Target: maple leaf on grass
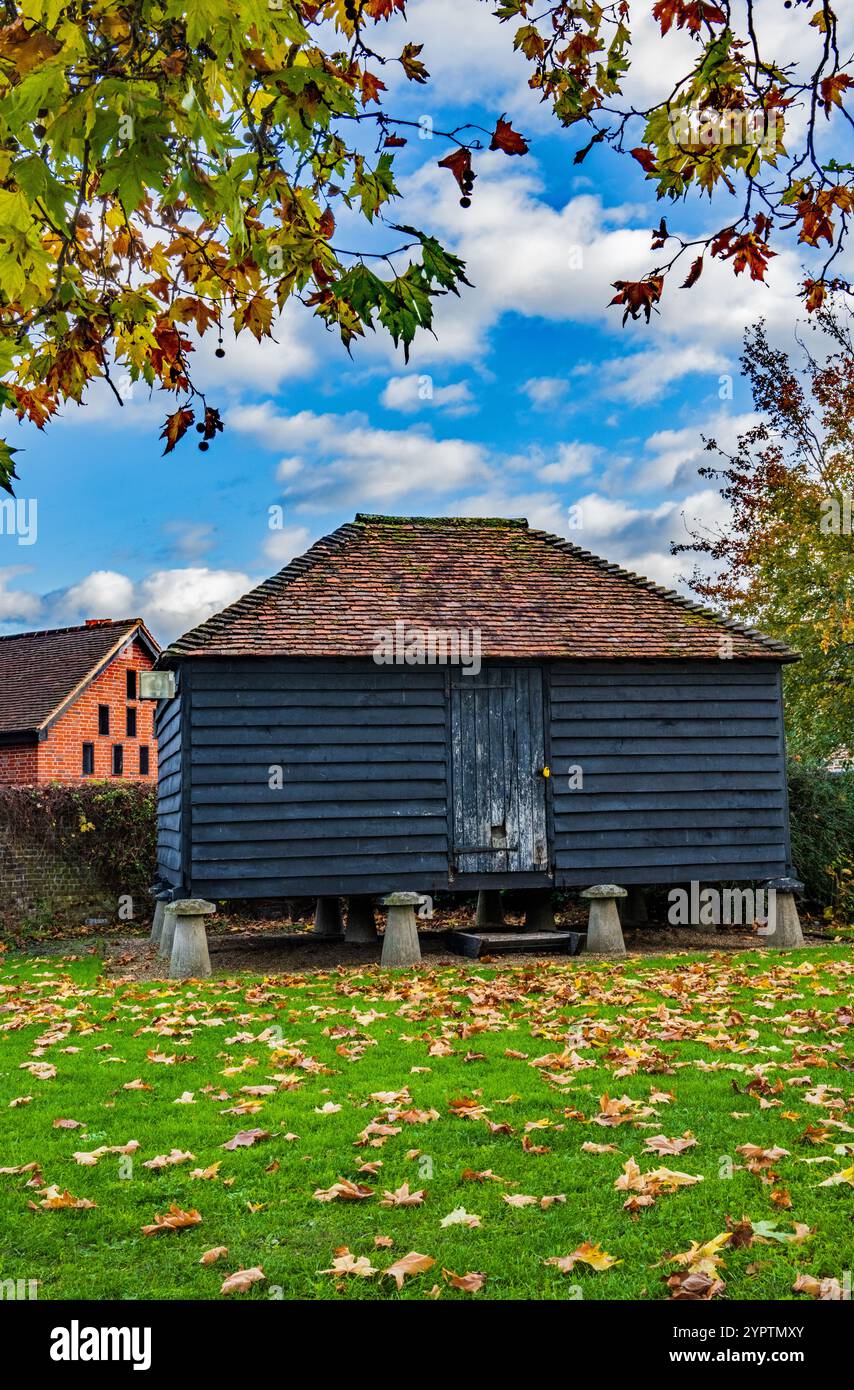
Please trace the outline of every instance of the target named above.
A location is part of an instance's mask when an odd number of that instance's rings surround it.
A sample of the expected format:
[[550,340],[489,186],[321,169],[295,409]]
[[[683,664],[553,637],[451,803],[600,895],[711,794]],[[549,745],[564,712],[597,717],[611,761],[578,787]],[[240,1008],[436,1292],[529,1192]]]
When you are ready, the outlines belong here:
[[478,1228],[483,1224],[480,1216],[468,1213],[463,1206],[454,1209],[439,1222],[442,1228],[461,1225],[470,1228]]
[[319,1201],[326,1202],[337,1200],[363,1200],[374,1195],[373,1190],[369,1187],[351,1181],[347,1179],[340,1179],[327,1189],[317,1188],[314,1193],[314,1198]]
[[36,1209],[40,1207],[46,1210],[79,1209],[91,1209],[97,1207],[95,1202],[85,1198],[75,1198],[68,1189],[61,1190],[56,1184],[45,1188],[43,1195],[38,1204],[28,1203],[31,1208]]
[[597,1271],[603,1271],[623,1262],[601,1249],[600,1245],[585,1241],[574,1252],[564,1257],[549,1257],[543,1262],[559,1269],[561,1273],[570,1273],[576,1263],[584,1263]]
[[443,1268],[442,1273],[445,1280],[455,1289],[468,1293],[477,1293],[481,1291],[486,1281],[487,1276],[479,1272],[470,1272],[460,1275],[448,1269]]
[[202,1219],[201,1215],[196,1209],[184,1210],[178,1205],[172,1202],[166,1214],[155,1214],[154,1222],[141,1228],[143,1235],[154,1235],[183,1230],[201,1223]]
[[363,1278],[371,1278],[379,1272],[371,1263],[368,1257],[353,1255],[345,1245],[336,1250],[331,1267],[318,1272],[338,1276],[355,1276]]
[[815,1299],[822,1301],[842,1301],[845,1296],[840,1282],[837,1278],[829,1277],[820,1279],[810,1274],[799,1274],[792,1288],[794,1293],[805,1293]]
[[205,1266],[216,1263],[221,1259],[227,1256],[228,1252],[228,1248],[224,1246],[214,1247],[204,1252],[200,1258],[199,1263]]
[[405,1279],[425,1272],[436,1263],[435,1258],[413,1251],[396,1261],[383,1272],[383,1277],[390,1277],[394,1279],[399,1290],[403,1288]]
[[271,1138],[270,1132],[260,1129],[254,1129],[239,1132],[231,1139],[221,1146],[228,1151],[252,1146],[257,1142]]
[[408,1182],[404,1182],[399,1188],[393,1191],[385,1191],[379,1205],[385,1207],[418,1206],[423,1204],[426,1195],[423,1190],[411,1191]]
[[226,1278],[221,1287],[220,1294],[227,1295],[235,1293],[243,1293],[249,1291],[255,1283],[265,1281],[266,1277],[261,1267],[253,1267],[248,1269],[240,1269]]

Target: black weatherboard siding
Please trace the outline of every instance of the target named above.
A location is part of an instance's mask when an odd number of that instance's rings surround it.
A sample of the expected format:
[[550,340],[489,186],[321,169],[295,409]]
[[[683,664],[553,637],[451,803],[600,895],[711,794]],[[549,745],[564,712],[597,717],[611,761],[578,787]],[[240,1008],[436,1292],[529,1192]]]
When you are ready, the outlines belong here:
[[[179,695],[158,707],[159,767],[158,853],[162,877],[181,890],[212,898],[351,894],[517,884],[668,883],[760,878],[785,872],[789,862],[780,671],[776,662],[688,661],[487,662],[476,676],[455,668],[377,665],[370,661],[248,657],[178,661]],[[583,790],[570,790],[572,767],[582,768]]]
[[[789,865],[788,818],[780,670],[775,664],[719,661],[714,663],[556,663],[551,669],[551,743],[556,883],[569,885],[605,881],[628,884],[763,878],[784,874]],[[584,790],[570,790],[568,769],[581,767]]]
[[192,724],[189,749],[191,826],[187,850],[192,892],[214,897],[352,893],[429,888],[446,882],[448,861],[446,715],[446,670],[384,666],[372,663],[240,659],[192,663]]

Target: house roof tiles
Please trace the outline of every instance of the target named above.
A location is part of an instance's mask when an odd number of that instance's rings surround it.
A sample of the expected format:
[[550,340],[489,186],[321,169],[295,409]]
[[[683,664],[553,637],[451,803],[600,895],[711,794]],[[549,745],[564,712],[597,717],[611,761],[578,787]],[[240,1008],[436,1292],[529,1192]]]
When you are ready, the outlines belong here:
[[692,601],[599,558],[564,539],[530,527],[526,520],[400,517],[358,514],[264,583],[172,644],[162,658],[231,656],[364,657],[375,652],[379,632],[401,621],[416,629],[480,629],[482,658],[547,658],[720,659],[722,638],[731,639],[724,651],[735,659],[794,660],[798,655],[776,640],[724,619]]

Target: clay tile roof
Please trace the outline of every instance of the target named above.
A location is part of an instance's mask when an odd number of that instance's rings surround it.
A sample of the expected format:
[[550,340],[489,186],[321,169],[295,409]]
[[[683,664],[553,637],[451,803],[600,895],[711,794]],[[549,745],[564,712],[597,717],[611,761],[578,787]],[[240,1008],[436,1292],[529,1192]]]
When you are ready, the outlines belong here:
[[138,629],[155,656],[159,649],[139,617],[120,620],[107,620],[80,626],[0,636],[0,734],[31,733],[43,727],[113,653]]
[[784,644],[743,626],[730,623],[689,600],[611,564],[561,538],[530,528],[526,520],[371,516],[359,514],[257,588],[178,640],[163,653],[166,663],[178,656],[371,656],[377,643],[377,632],[401,621],[414,628],[480,629],[482,658],[720,658],[720,637],[732,639],[732,657],[782,661],[798,659]]

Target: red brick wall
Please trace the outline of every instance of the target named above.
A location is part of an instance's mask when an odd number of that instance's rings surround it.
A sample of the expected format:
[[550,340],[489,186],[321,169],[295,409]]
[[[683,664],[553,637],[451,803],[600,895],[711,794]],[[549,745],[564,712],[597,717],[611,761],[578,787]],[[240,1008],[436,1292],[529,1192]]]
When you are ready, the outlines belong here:
[[0,747],[0,785],[19,784],[31,784],[37,781],[37,747],[34,745],[18,747]]
[[[155,701],[128,701],[126,693],[126,672],[130,667],[139,672],[152,669],[153,661],[139,641],[134,641],[128,649],[120,654],[83,691],[61,717],[50,726],[46,739],[33,748],[0,749],[0,783],[71,782],[85,780],[82,775],[82,744],[87,741],[94,744],[94,779],[112,778],[112,751],[114,744],[121,744],[124,752],[123,780],[155,782],[157,774],[157,747],[153,726]],[[98,734],[98,706],[103,704],[110,708],[110,734]],[[131,738],[126,733],[126,711],[129,705],[137,710],[137,734]],[[149,774],[141,777],[139,771],[139,751],[141,744],[149,747]]]

